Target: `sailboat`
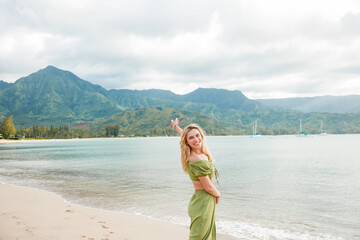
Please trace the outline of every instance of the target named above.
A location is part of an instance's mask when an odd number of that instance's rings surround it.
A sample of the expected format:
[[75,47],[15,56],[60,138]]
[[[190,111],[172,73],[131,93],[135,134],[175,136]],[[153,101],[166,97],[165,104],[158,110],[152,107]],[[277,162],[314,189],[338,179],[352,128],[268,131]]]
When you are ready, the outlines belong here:
[[302,130],[302,120],[300,117],[300,124],[299,131],[299,135],[297,136],[307,136],[307,133]]
[[256,120],[254,125],[253,128],[253,135],[251,136],[256,137],[261,136],[261,134],[259,134],[255,131],[257,131],[257,120]]
[[323,132],[323,122],[321,119],[320,132],[319,136],[327,136],[327,133],[325,132]]

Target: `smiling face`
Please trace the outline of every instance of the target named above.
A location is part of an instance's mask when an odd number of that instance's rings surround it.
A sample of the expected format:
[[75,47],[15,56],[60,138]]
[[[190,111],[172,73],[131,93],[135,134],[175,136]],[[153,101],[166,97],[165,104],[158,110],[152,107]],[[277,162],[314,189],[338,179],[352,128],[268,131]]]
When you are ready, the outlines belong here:
[[196,149],[201,149],[202,143],[202,137],[200,133],[197,129],[192,129],[192,130],[188,132],[187,137],[187,142],[190,147],[195,150]]

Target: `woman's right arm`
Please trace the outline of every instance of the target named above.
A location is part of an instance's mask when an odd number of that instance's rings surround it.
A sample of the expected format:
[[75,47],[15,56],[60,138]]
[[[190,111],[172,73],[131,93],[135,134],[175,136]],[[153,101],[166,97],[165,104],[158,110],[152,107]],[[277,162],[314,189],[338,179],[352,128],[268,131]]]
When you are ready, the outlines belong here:
[[179,126],[179,121],[177,117],[175,120],[171,120],[171,124],[175,131],[176,130],[179,134],[180,135],[181,135],[183,131]]
[[215,186],[208,176],[204,176],[202,177],[198,177],[202,186],[203,186],[204,190],[210,194],[216,197],[216,205],[219,202],[221,195],[220,193]]

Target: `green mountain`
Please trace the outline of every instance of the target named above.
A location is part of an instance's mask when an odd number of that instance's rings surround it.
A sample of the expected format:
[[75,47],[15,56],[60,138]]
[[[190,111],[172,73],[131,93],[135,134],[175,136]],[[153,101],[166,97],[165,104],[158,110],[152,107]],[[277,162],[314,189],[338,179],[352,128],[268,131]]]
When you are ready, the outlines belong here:
[[301,98],[273,99],[258,99],[257,101],[265,105],[273,108],[293,110],[304,112],[315,112],[338,113],[360,113],[360,95],[350,95],[346,96],[324,96]]
[[[154,106],[162,106],[164,109],[168,108],[183,112],[183,114],[163,115],[159,112],[154,115],[155,122],[162,122],[155,116],[163,116],[165,123],[168,124],[169,119],[177,117],[183,121],[187,122],[187,113],[199,114],[215,121],[220,121],[222,126],[226,126],[226,131],[220,128],[219,133],[215,131],[209,131],[213,134],[252,134],[252,128],[256,119],[258,122],[258,133],[265,134],[297,134],[299,131],[299,121],[301,117],[303,121],[303,130],[311,134],[316,134],[320,133],[320,122],[324,122],[324,130],[330,133],[360,133],[360,114],[315,113],[303,113],[298,111],[281,109],[281,111],[275,110],[269,107],[264,107],[254,101],[248,99],[239,91],[231,91],[215,89],[199,89],[189,94],[183,95],[178,95],[166,90],[160,90],[153,89],[149,90],[110,90],[112,97],[116,100],[118,104],[141,108],[141,106],[148,108],[154,108]],[[147,117],[148,124],[146,128],[142,128],[144,119],[140,116],[138,121],[134,117],[131,123],[136,128],[121,125],[125,130],[124,135],[128,135],[129,132],[136,132],[138,128],[143,132],[147,132],[147,135],[152,135],[149,131],[155,127],[151,117]],[[103,121],[109,124],[114,124],[117,122],[112,117]],[[125,113],[119,113],[119,115],[131,117]],[[133,96],[128,98],[124,96]],[[206,123],[202,123],[206,127]]]
[[245,128],[240,124],[224,124],[218,120],[205,115],[194,112],[183,110],[161,107],[152,108],[144,108],[135,110],[131,110],[118,113],[108,118],[94,122],[90,126],[91,129],[104,129],[107,124],[116,124],[120,125],[120,134],[128,136],[163,136],[167,135],[169,136],[178,134],[171,128],[170,120],[177,118],[181,119],[181,126],[185,126],[191,123],[197,123],[203,128],[208,135],[218,135],[241,134],[245,134]]
[[155,95],[149,94],[148,95],[149,91],[153,92],[158,91],[164,91],[162,90],[146,90],[142,91],[134,90],[123,90],[110,90],[109,94],[111,97],[117,104],[122,106],[126,110],[137,108],[151,108],[157,106],[162,106],[168,108],[173,108],[195,112],[201,113],[220,120],[222,121],[239,122],[239,119],[234,119],[234,115],[231,113],[238,112],[234,109],[218,108],[215,104],[209,103],[204,103],[188,102],[179,98],[183,95],[173,95],[180,100],[170,100],[167,98],[161,98]]
[[260,104],[255,101],[248,99],[242,92],[237,90],[233,91],[226,90],[222,89],[216,89],[200,88],[181,97],[187,101],[198,103],[211,103],[215,105],[220,108],[227,109],[233,109],[242,111],[247,112],[252,111],[258,109],[264,109],[261,104]]
[[[296,109],[296,105],[302,105],[296,101],[283,105],[277,104],[275,108],[262,105],[270,102],[250,100],[239,91],[230,91],[222,89],[216,89],[200,88],[188,94],[179,95],[166,90],[108,90],[81,79],[70,72],[61,70],[49,65],[44,69],[18,80],[13,85],[0,81],[0,121],[13,114],[16,127],[32,126],[33,125],[58,126],[66,124],[86,126],[90,125],[91,129],[99,129],[108,124],[120,124],[122,134],[127,135],[156,135],[155,133],[166,135],[175,134],[168,130],[169,120],[179,117],[183,123],[197,122],[206,129],[209,134],[251,134],[253,124],[257,120],[258,132],[264,134],[294,134],[298,132],[299,119],[302,118],[304,131],[311,133],[318,133],[320,128],[320,121],[324,122],[324,129],[329,133],[360,133],[360,113],[353,114],[323,113],[305,113],[293,110],[285,110],[289,108]],[[326,110],[325,105],[331,109],[349,109],[349,106],[356,106],[360,102],[356,97],[346,101],[331,98],[327,101],[317,99],[318,105],[313,102],[308,106],[319,106],[319,110]]]
[[257,121],[257,132],[264,135],[299,134],[299,125],[300,117],[302,120],[302,130],[310,134],[319,134],[321,121],[323,122],[323,130],[328,133],[336,134],[343,133],[360,133],[360,114],[344,114],[322,113],[281,112],[269,111],[262,111],[242,112],[236,111],[232,113],[239,121],[222,121],[208,115],[190,111],[163,107],[159,107],[130,110],[118,113],[110,117],[91,123],[90,128],[96,130],[104,129],[107,124],[120,124],[120,134],[127,136],[154,136],[177,135],[171,128],[169,123],[171,119],[179,118],[182,126],[192,123],[196,123],[203,127],[207,134],[212,135],[248,135],[252,134],[254,122]]
[[243,123],[248,129],[249,134],[252,130],[248,128],[253,126],[256,119],[257,121],[257,132],[263,134],[277,135],[280,134],[299,134],[300,117],[302,120],[302,128],[304,132],[311,134],[319,134],[321,122],[323,122],[323,131],[333,134],[360,133],[360,114],[350,113],[346,114],[330,113],[312,113],[292,112],[260,111],[253,111],[255,112],[244,113],[240,113],[240,117]]
[[156,98],[165,99],[173,101],[179,101],[182,95],[179,95],[174,93],[169,90],[153,89],[150,89],[146,90],[127,90],[129,91],[133,91],[134,93],[148,97],[152,97]]
[[6,89],[7,88],[11,86],[12,84],[13,83],[8,83],[1,80],[0,81],[0,90]]
[[242,123],[240,112],[250,112],[259,110],[264,111],[271,110],[267,107],[265,107],[255,101],[247,99],[240,91],[231,91],[220,89],[209,89],[199,88],[193,92],[183,95],[178,95],[166,90],[159,90],[155,89],[147,90],[128,90],[124,89],[118,90],[110,90],[109,93],[111,97],[117,104],[122,106],[126,109],[139,108],[151,108],[157,106],[162,106],[168,108],[173,108],[195,112],[201,113],[224,122],[233,123]]
[[21,125],[29,124],[30,122],[34,122],[38,124],[51,122],[55,125],[65,122],[80,121],[89,121],[109,116],[120,111],[121,108],[115,103],[109,99],[107,90],[98,85],[95,85],[79,78],[70,72],[58,69],[52,66],[47,67],[26,77],[21,78],[8,88],[3,89],[0,93],[0,110],[14,115],[15,122]]
[[125,89],[115,90],[113,89],[108,91],[108,95],[110,99],[111,99],[115,102],[125,110],[137,108],[143,108],[156,106],[163,105],[164,101],[165,100],[154,98],[148,97],[141,95],[136,92],[136,90],[129,90]]
[[156,98],[165,99],[176,102],[186,102],[206,104],[212,104],[217,107],[223,109],[233,109],[247,112],[252,111],[258,109],[267,109],[266,107],[262,106],[262,104],[253,100],[248,99],[242,92],[237,90],[231,91],[223,89],[203,88],[199,88],[194,91],[184,95],[175,94],[170,91],[166,90],[159,90],[155,89],[138,91],[136,90],[133,92],[144,96]]
[[[236,113],[234,116],[234,107],[235,97],[237,97],[239,102],[244,104],[244,109],[250,110],[249,106],[252,105],[256,107],[260,105],[252,101],[252,104],[245,105],[250,101],[239,91],[233,92],[225,90],[209,89],[199,89],[189,94],[183,95],[178,95],[169,91],[159,90],[147,90],[143,91],[131,90],[108,90],[81,79],[70,72],[61,70],[49,65],[48,67],[30,75],[19,79],[13,84],[1,84],[5,88],[0,91],[0,121],[9,115],[13,113],[16,126],[47,125],[52,125],[57,126],[62,124],[88,122],[107,117],[119,112],[132,109],[149,108],[160,106],[171,108],[175,108],[204,114],[222,121],[241,123],[241,119],[236,119]],[[218,102],[213,100],[210,96],[212,96],[222,100]],[[226,105],[227,95],[232,97],[227,99],[230,104]],[[236,108],[241,108],[241,104],[237,104]]]

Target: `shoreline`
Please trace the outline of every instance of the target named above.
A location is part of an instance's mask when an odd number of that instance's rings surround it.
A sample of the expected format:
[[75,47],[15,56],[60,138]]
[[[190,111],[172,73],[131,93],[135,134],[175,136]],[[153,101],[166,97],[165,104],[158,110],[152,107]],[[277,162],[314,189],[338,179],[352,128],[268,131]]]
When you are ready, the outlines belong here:
[[[49,142],[70,141],[75,141],[96,140],[107,140],[134,139],[157,139],[162,138],[160,139],[175,138],[179,138],[179,136],[155,136],[153,137],[113,137],[111,138],[107,137],[101,138],[103,137],[95,138],[80,138],[60,139],[26,139],[14,140],[0,139],[0,144],[3,143],[5,144],[10,143],[41,142]],[[218,136],[212,135],[208,135],[207,138],[220,137],[251,137],[254,135],[216,135]],[[261,137],[290,137],[294,136],[295,137],[299,135],[261,135]],[[307,135],[310,136],[318,136],[315,134],[313,135]],[[335,134],[338,135],[345,135],[343,134]],[[355,135],[353,134],[347,134],[350,135]],[[334,135],[332,134],[327,134],[330,135]]]
[[[63,240],[74,239],[97,240],[110,240],[114,239],[123,240],[144,240],[142,239],[157,240],[183,240],[188,238],[189,227],[144,216],[131,213],[104,210],[83,206],[69,202],[58,194],[39,189],[8,184],[0,181],[0,190],[1,194],[0,203],[0,240],[35,240],[48,239]],[[218,240],[233,240],[236,239],[226,235],[218,234]]]
[[102,138],[80,138],[60,139],[26,139],[14,140],[0,139],[0,144],[3,143],[16,143],[35,142],[51,142],[70,141],[97,140],[109,140],[132,139],[147,139],[166,138],[177,138],[177,136],[169,136],[167,137],[124,137]]

